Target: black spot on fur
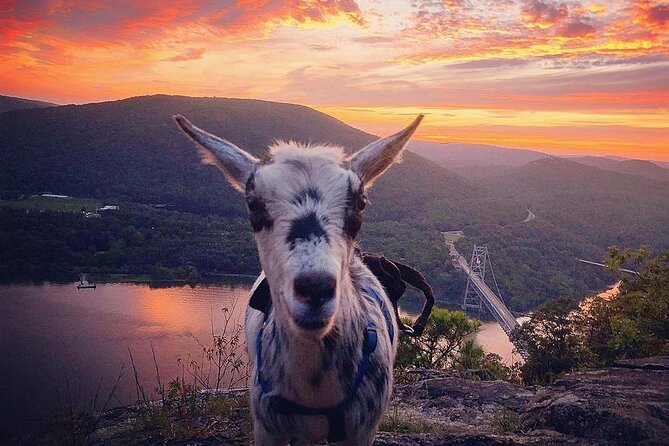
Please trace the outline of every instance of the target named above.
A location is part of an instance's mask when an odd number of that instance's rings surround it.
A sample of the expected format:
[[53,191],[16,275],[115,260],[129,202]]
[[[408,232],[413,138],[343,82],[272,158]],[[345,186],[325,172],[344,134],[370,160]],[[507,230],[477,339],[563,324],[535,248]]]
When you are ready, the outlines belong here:
[[364,192],[364,188],[362,187],[356,191],[353,191],[350,180],[349,179],[347,204],[344,217],[344,234],[350,239],[354,239],[359,231],[362,223],[362,212],[367,201]]
[[273,225],[273,221],[270,216],[262,199],[255,194],[255,182],[254,175],[251,175],[248,180],[246,186],[246,200],[252,227],[254,232],[259,232],[264,229],[271,229]]
[[379,366],[378,370],[378,374],[374,375],[373,376],[373,383],[374,383],[377,394],[382,394],[382,393],[385,389],[387,381],[387,377],[386,373],[381,370],[380,364],[377,363],[378,367]]
[[354,363],[353,357],[355,358],[359,347],[354,345],[349,341],[344,347],[342,353],[343,358],[345,359],[342,364],[340,372],[342,379],[342,381],[348,383],[352,386],[357,369],[358,364]]
[[290,244],[291,249],[294,248],[298,240],[305,241],[314,238],[323,238],[327,241],[329,241],[328,237],[315,212],[310,212],[310,213],[292,222],[290,230],[285,240]]
[[312,387],[317,388],[321,386],[323,379],[323,373],[322,371],[318,371],[312,375],[309,381],[309,382]]
[[311,187],[304,190],[298,195],[293,199],[293,203],[299,205],[305,203],[307,198],[311,198],[315,202],[319,202],[323,199],[320,193],[316,188]]

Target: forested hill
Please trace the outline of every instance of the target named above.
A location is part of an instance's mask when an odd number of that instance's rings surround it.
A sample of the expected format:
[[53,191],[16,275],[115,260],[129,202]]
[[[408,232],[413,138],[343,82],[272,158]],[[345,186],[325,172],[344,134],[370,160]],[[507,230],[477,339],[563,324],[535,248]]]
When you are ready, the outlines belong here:
[[0,95],[0,113],[8,111],[24,109],[51,107],[56,105],[51,103],[40,101],[38,101],[15,97],[5,96]]
[[26,192],[48,190],[75,196],[91,196],[99,198],[113,198],[148,203],[170,203],[183,210],[205,213],[213,212],[225,214],[233,211],[241,215],[242,200],[229,200],[232,190],[214,168],[200,166],[194,148],[177,129],[171,118],[176,113],[182,113],[202,127],[219,134],[258,155],[276,139],[293,139],[301,141],[329,141],[349,147],[359,147],[373,138],[328,116],[301,106],[248,100],[153,96],[132,98],[120,101],[36,110],[22,110],[0,115],[0,147],[5,155],[5,162],[0,168],[0,175],[3,179],[2,189]]
[[[375,138],[307,107],[253,100],[179,97],[162,95],[102,103],[15,111],[0,114],[0,150],[4,155],[0,170],[0,191],[5,198],[45,191],[120,203],[166,204],[172,211],[141,211],[141,206],[122,205],[128,212],[90,222],[47,214],[8,213],[0,221],[0,270],[10,265],[29,265],[37,272],[39,266],[103,271],[144,272],[155,267],[196,266],[200,272],[236,272],[235,263],[214,261],[254,251],[250,237],[233,237],[246,214],[242,201],[213,167],[200,165],[194,148],[175,127],[171,116],[179,112],[206,130],[226,138],[259,156],[275,139],[336,143],[354,151]],[[463,247],[472,243],[489,244],[503,291],[512,308],[523,310],[558,295],[578,296],[607,283],[601,272],[586,271],[573,260],[577,257],[603,258],[606,246],[592,242],[586,235],[569,231],[548,219],[538,218],[529,225],[521,223],[527,213],[523,204],[512,199],[501,199],[496,194],[410,152],[402,164],[392,168],[370,191],[371,201],[361,235],[362,247],[413,263],[427,273],[443,299],[454,302],[461,298],[463,277],[451,268],[440,231],[463,230],[470,237]],[[212,227],[221,235],[219,243],[202,238]],[[253,274],[257,265],[246,261],[237,263]]]
[[536,215],[540,215],[573,234],[577,234],[600,246],[637,246],[646,245],[657,250],[669,250],[669,182],[650,179],[645,176],[619,173],[555,157],[551,157],[531,162],[523,166],[503,169],[490,169],[477,179],[502,200],[514,200],[530,208]]
[[669,169],[661,167],[657,164],[651,161],[628,159],[621,160],[599,157],[590,157],[585,156],[569,158],[572,160],[579,163],[596,167],[603,169],[625,174],[645,177],[651,179],[662,181],[669,182]]

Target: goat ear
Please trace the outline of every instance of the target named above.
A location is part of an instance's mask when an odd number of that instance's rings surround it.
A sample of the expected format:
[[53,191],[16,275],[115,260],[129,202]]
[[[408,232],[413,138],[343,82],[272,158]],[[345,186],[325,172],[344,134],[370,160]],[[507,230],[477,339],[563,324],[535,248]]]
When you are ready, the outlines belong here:
[[360,178],[364,184],[368,186],[395,162],[398,162],[401,158],[401,153],[406,144],[420,123],[424,116],[421,114],[405,129],[391,136],[376,141],[371,143],[351,156],[349,160],[351,168]]
[[238,190],[244,192],[247,181],[259,163],[258,159],[230,142],[209,133],[201,129],[194,125],[184,117],[180,115],[175,115],[174,119],[178,126],[192,139],[197,143],[199,153],[204,164],[210,164],[219,168],[225,175],[229,183]]

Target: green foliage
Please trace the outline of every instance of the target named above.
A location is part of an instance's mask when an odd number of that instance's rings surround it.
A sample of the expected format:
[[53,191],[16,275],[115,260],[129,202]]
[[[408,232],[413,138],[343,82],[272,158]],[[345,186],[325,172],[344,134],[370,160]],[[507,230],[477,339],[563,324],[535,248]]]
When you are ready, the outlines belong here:
[[512,370],[503,363],[502,359],[499,355],[492,353],[486,353],[481,346],[471,339],[463,343],[456,357],[453,362],[453,366],[457,369],[465,371],[470,377],[483,380],[510,380],[513,376]]
[[48,210],[60,212],[71,212],[76,213],[85,211],[94,212],[103,205],[100,200],[85,198],[77,198],[73,197],[67,198],[58,198],[37,196],[33,196],[19,200],[0,200],[0,206],[13,207],[22,209],[39,210]]
[[514,341],[528,352],[529,356],[522,368],[523,378],[526,383],[548,383],[568,371],[581,368],[606,366],[616,359],[669,354],[669,252],[660,253],[656,258],[650,259],[648,250],[622,251],[612,247],[608,263],[612,270],[617,271],[623,267],[638,271],[638,275],[631,275],[620,272],[620,293],[611,297],[596,296],[587,299],[580,307],[568,300],[553,301],[532,314],[530,320],[512,334]]
[[548,384],[566,372],[575,368],[578,363],[578,344],[573,332],[571,313],[578,307],[575,302],[565,299],[557,299],[546,304],[531,315],[530,319],[512,333],[511,338],[515,345],[526,352],[528,356],[521,368],[523,379],[526,384]]
[[243,326],[233,320],[233,311],[227,307],[222,310],[223,316],[223,324],[220,334],[215,334],[212,320],[210,343],[206,345],[196,339],[201,348],[206,361],[199,362],[191,359],[188,363],[189,372],[194,378],[197,384],[203,388],[216,390],[233,388],[246,382],[248,378],[249,364],[244,351],[244,343]]
[[175,280],[195,282],[209,275],[215,276],[222,273],[249,274],[260,270],[251,233],[244,219],[231,219],[212,215],[207,217],[181,212],[152,209],[146,206],[126,205],[120,211],[98,218],[85,218],[83,214],[29,211],[0,207],[0,276],[7,278],[57,278],[69,280],[79,272],[104,275],[109,273],[122,274],[149,274],[154,281]]
[[[648,249],[642,248],[636,251],[629,251],[611,248],[608,266],[620,276],[619,294],[609,298],[595,297],[590,299],[579,314],[578,332],[595,364],[605,364],[617,358],[630,358],[665,354],[669,353],[669,251],[661,253],[652,260]],[[640,272],[637,276],[619,272],[620,267]]]
[[507,408],[503,408],[493,416],[492,423],[496,430],[503,433],[513,432],[518,428],[520,424],[520,420],[517,414]]
[[474,340],[467,340],[462,346],[457,357],[456,362],[457,366],[463,369],[474,369],[480,367],[483,363],[485,356],[485,352],[482,347],[477,344]]
[[463,311],[451,311],[440,308],[434,308],[424,331],[422,337],[414,338],[404,336],[400,338],[395,366],[399,368],[411,366],[429,368],[444,368],[451,364],[457,353],[467,338],[476,332],[480,326],[480,322],[470,319]]

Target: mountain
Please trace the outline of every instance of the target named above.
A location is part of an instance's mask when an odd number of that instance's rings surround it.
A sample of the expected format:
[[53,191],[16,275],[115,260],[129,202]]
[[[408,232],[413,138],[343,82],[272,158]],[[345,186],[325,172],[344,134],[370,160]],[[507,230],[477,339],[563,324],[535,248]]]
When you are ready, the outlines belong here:
[[614,172],[631,175],[635,175],[656,180],[665,181],[669,181],[669,170],[666,169],[651,161],[626,159],[618,160],[605,157],[570,157],[569,159],[578,163],[596,167]]
[[448,143],[444,144],[424,141],[410,141],[409,150],[447,168],[457,169],[478,166],[519,166],[543,158],[551,156],[537,151],[519,149],[512,149],[488,145],[459,143]]
[[643,244],[658,249],[669,249],[669,183],[646,178],[642,176],[615,172],[556,157],[552,157],[535,161],[519,167],[514,167],[488,172],[479,180],[501,199],[518,201],[529,208],[538,216],[547,219],[574,234],[584,235],[591,242],[601,246],[639,246]]
[[26,99],[14,97],[0,95],[0,113],[8,111],[24,109],[38,108],[42,108],[55,106],[55,104],[45,102]]
[[[0,149],[4,158],[0,168],[0,193],[7,197],[46,191],[121,204],[121,212],[99,219],[44,213],[26,213],[0,207],[0,270],[38,274],[44,269],[54,270],[147,273],[160,277],[175,269],[187,274],[194,266],[202,274],[226,272],[256,273],[258,267],[242,200],[213,167],[201,165],[192,144],[176,129],[171,115],[181,113],[206,130],[226,138],[258,156],[276,139],[334,143],[354,151],[376,138],[327,115],[302,106],[255,100],[169,96],[160,95],[100,103],[14,111],[0,114]],[[458,245],[465,256],[474,244],[488,244],[505,301],[515,310],[527,310],[557,295],[582,296],[589,290],[601,288],[610,280],[600,271],[584,270],[575,259],[579,257],[602,259],[607,248],[595,234],[561,226],[560,221],[537,212],[537,219],[524,224],[527,203],[523,196],[502,196],[483,182],[470,181],[410,151],[402,163],[389,170],[369,192],[370,200],[360,238],[363,247],[415,265],[427,274],[441,300],[454,304],[461,300],[465,278],[452,268],[440,231],[464,230],[468,237]],[[146,204],[163,204],[171,211],[150,209]],[[516,169],[518,161],[506,161],[505,169]]]

